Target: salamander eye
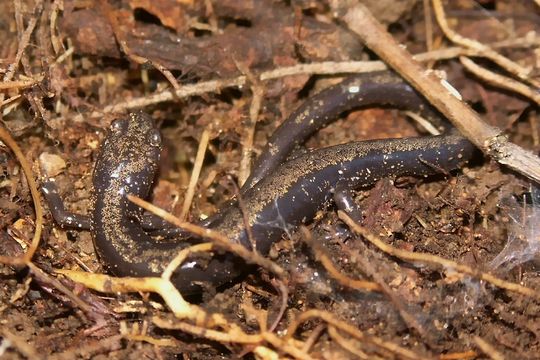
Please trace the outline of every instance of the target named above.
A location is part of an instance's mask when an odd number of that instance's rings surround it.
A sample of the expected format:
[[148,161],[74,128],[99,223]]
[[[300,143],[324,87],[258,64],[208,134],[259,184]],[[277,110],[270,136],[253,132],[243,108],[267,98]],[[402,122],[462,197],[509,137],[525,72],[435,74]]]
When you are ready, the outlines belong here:
[[115,134],[117,135],[123,133],[127,130],[128,122],[124,119],[119,119],[113,121],[110,126],[110,131]]
[[148,141],[150,145],[156,147],[160,147],[162,143],[162,140],[160,132],[157,130],[152,130],[148,135]]

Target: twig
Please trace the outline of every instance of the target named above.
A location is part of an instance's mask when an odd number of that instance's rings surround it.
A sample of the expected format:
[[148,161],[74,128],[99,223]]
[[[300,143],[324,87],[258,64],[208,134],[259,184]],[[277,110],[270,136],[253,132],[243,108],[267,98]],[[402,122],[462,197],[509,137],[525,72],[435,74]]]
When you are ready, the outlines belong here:
[[505,358],[502,354],[495,349],[492,345],[480,337],[479,336],[475,336],[474,335],[473,340],[478,347],[487,355],[493,360],[504,360]]
[[283,338],[279,337],[273,333],[268,332],[264,332],[260,335],[262,335],[266,341],[273,345],[273,346],[286,352],[298,359],[313,360],[315,359],[302,351],[304,350],[298,348],[290,343],[293,341],[288,341],[287,337]]
[[46,273],[31,262],[28,265],[28,266],[32,273],[36,278],[49,285],[51,285],[56,289],[65,295],[77,306],[82,310],[88,314],[91,314],[92,308],[89,304],[85,302],[78,296],[72,291],[55,278]]
[[536,114],[535,114],[531,112],[528,114],[528,118],[531,129],[531,136],[533,140],[533,145],[537,148],[540,144],[540,139],[539,128],[537,119]]
[[521,79],[539,88],[539,83],[530,79],[530,75],[531,69],[526,69],[513,61],[501,55],[492,49],[490,47],[475,40],[461,36],[451,29],[448,25],[441,0],[432,0],[435,14],[440,27],[446,36],[453,42],[466,48],[474,49],[478,51],[478,55],[485,57],[496,63],[504,69]]
[[412,351],[390,342],[381,339],[375,336],[367,335],[364,332],[345,322],[336,318],[334,314],[322,310],[314,309],[310,309],[301,314],[289,325],[285,339],[292,337],[300,325],[304,322],[313,318],[319,318],[338,329],[359,340],[373,344],[383,349],[387,350],[404,358],[411,359],[424,359],[426,358]]
[[430,264],[435,264],[447,269],[472,276],[473,277],[490,283],[498,287],[506,290],[535,298],[540,300],[540,293],[530,288],[518,284],[505,281],[489,274],[451,260],[445,259],[435,255],[423,253],[417,253],[395,248],[385,243],[378,237],[373,234],[363,227],[359,225],[344,212],[340,210],[338,213],[339,218],[345,222],[353,231],[359,234],[382,251],[390,255],[405,260]]
[[177,91],[168,90],[160,93],[132,99],[118,104],[108,105],[99,111],[95,111],[90,114],[90,117],[99,117],[106,113],[119,113],[131,109],[142,108],[150,105],[172,100],[176,98],[183,98],[191,96],[200,95],[211,92],[218,92],[223,89],[230,87],[237,87],[245,84],[245,76],[241,76],[233,79],[213,80],[192,85],[187,85],[183,86]]
[[495,73],[480,66],[467,57],[459,57],[460,61],[465,68],[472,73],[487,83],[496,87],[511,91],[522,95],[532,100],[538,105],[540,105],[540,93],[532,89],[528,86],[511,78]]
[[216,231],[199,226],[186,222],[184,222],[165,211],[133,195],[127,195],[128,199],[137,205],[150,212],[177,226],[182,229],[186,230],[202,238],[210,240],[218,246],[234,253],[242,258],[246,261],[260,266],[285,280],[286,274],[285,270],[275,263],[259,254],[254,252],[252,252],[240,244],[232,243],[224,236]]
[[34,85],[43,79],[43,76],[38,76],[38,78],[34,79],[26,80],[8,81],[4,81],[0,83],[0,90],[25,89]]
[[426,72],[411,56],[405,49],[398,44],[395,40],[373,16],[363,4],[358,4],[344,16],[344,20],[352,31],[356,33],[370,49],[376,53],[427,98],[431,104],[450,120],[462,133],[485,153],[491,156],[500,163],[506,165],[540,183],[540,158],[518,146],[509,142],[507,138],[503,136],[500,130],[484,123],[476,112],[455,96],[449,89],[450,85],[430,72]]
[[427,132],[432,135],[439,135],[442,133],[441,132],[433,123],[414,112],[410,111],[405,111],[404,114],[413,120]]
[[253,233],[251,225],[249,222],[249,210],[245,205],[243,197],[237,184],[231,176],[227,176],[229,181],[230,185],[233,189],[233,198],[236,198],[237,204],[240,211],[242,215],[242,219],[245,229],[251,248],[253,252],[257,252],[257,243]]
[[304,352],[309,352],[309,351],[313,346],[322,333],[326,328],[326,325],[322,324],[320,324],[314,329],[313,329],[304,343],[304,345],[302,349]]
[[41,204],[40,196],[35,182],[31,166],[18,145],[5,128],[0,125],[0,138],[13,152],[22,167],[33,200],[35,212],[35,232],[30,246],[25,254],[19,257],[14,258],[12,257],[0,256],[0,262],[5,264],[20,265],[27,265],[31,260],[39,245],[43,223],[43,210]]
[[[3,82],[9,81],[13,78],[21,60],[23,56],[24,52],[30,41],[30,38],[34,30],[37,23],[38,17],[38,13],[42,11],[43,7],[43,0],[38,0],[34,7],[36,14],[30,17],[27,28],[20,34],[21,29],[18,27],[22,27],[22,21],[19,21],[21,17],[21,1],[14,1],[15,7],[15,15],[19,33],[18,46],[14,61],[9,65],[7,70],[3,78]],[[0,93],[0,103],[4,103],[4,94]],[[0,111],[0,119],[2,115]]]
[[43,0],[38,0],[34,7],[36,14],[30,17],[27,28],[24,31],[20,36],[18,46],[17,52],[14,61],[9,66],[7,71],[4,76],[3,81],[8,81],[12,79],[17,69],[23,55],[24,51],[30,42],[30,38],[34,30],[37,23],[38,17],[39,17],[37,13],[41,12],[43,5]]
[[134,53],[128,45],[128,43],[125,39],[124,32],[121,26],[121,21],[118,19],[117,14],[113,8],[108,2],[109,1],[99,0],[99,6],[102,14],[106,16],[113,30],[113,33],[117,42],[124,53],[127,57],[136,63],[141,64],[150,64],[166,78],[173,87],[176,92],[181,88],[173,74],[164,66],[143,56]]
[[263,338],[260,334],[253,335],[241,334],[233,334],[215,330],[209,329],[205,327],[197,326],[186,322],[178,321],[171,321],[157,317],[153,317],[152,322],[161,329],[179,330],[198,336],[223,343],[252,344],[256,344],[262,342]]
[[209,140],[209,131],[210,130],[206,129],[202,132],[193,168],[187,190],[185,194],[184,201],[181,213],[179,217],[181,220],[186,221],[189,211],[195,192],[195,188],[200,175],[205,155]]
[[[466,48],[458,46],[434,50],[414,55],[412,56],[415,60],[423,62],[429,61],[446,60],[461,56],[479,56],[478,50]],[[531,32],[524,36],[519,38],[498,41],[488,45],[493,49],[497,49],[509,47],[532,47],[540,45],[540,40],[535,32]]]
[[347,339],[341,335],[335,327],[329,325],[328,329],[328,333],[330,337],[346,350],[357,357],[359,359],[371,359],[368,355],[354,345],[350,339]]
[[[21,98],[22,95],[18,94],[19,95],[15,95],[7,99],[2,102],[0,102],[0,108],[4,107],[4,106],[9,104]],[[8,109],[4,109],[3,112],[5,116],[6,113],[10,113]],[[13,105],[8,108],[15,107],[18,105],[16,104],[11,104]]]
[[29,359],[43,359],[46,358],[36,351],[30,344],[28,344],[26,340],[12,333],[5,328],[0,328],[0,335],[4,340],[2,341],[9,341],[12,347],[18,350],[24,356]]
[[425,23],[426,43],[426,47],[428,51],[432,51],[433,49],[433,24],[431,12],[430,0],[423,0],[424,19]]
[[[63,62],[70,57],[73,53],[75,48],[72,46],[71,46],[56,59],[54,63],[57,64],[59,64]],[[90,75],[90,76],[98,78],[102,78],[104,74],[102,73],[101,73],[97,75]],[[76,80],[83,79],[85,78],[82,76],[78,78]]]
[[[198,307],[187,302],[181,295],[171,282],[166,279],[155,277],[143,277],[137,278],[129,277],[117,278],[102,274],[88,273],[80,271],[58,269],[56,272],[65,275],[74,281],[82,284],[89,288],[102,292],[111,293],[123,293],[140,291],[145,292],[153,292],[159,294],[177,318],[188,319],[196,321],[206,317],[206,313]],[[190,247],[183,250],[191,251]]]
[[273,332],[277,328],[287,309],[288,305],[289,293],[287,285],[282,281],[278,279],[273,279],[272,284],[278,291],[280,296],[281,302],[279,309],[272,324],[269,326],[268,331]]
[[90,358],[92,354],[101,354],[118,350],[122,348],[122,335],[113,335],[96,341],[84,343],[77,343],[69,348],[61,352],[50,355],[46,360],[61,360],[83,358]]
[[191,253],[196,252],[206,252],[211,251],[213,247],[213,243],[203,243],[201,244],[194,245],[190,247],[190,251],[186,251],[182,250],[175,256],[167,266],[163,272],[161,277],[166,280],[170,281],[170,278],[175,270],[180,266]]
[[63,0],[54,0],[51,9],[50,22],[49,20],[50,30],[51,44],[55,53],[57,56],[62,49],[62,43],[57,34],[56,29],[57,22],[58,16],[59,11],[63,8]]
[[335,279],[342,286],[358,290],[375,291],[382,291],[381,286],[371,281],[359,280],[351,278],[339,271],[335,266],[330,258],[318,243],[312,239],[310,232],[305,227],[301,227],[300,230],[302,234],[302,239],[312,248],[315,253],[316,257],[327,271],[331,277]]
[[269,359],[267,360],[279,359],[279,355],[274,351],[264,346],[257,346],[253,351],[254,354],[256,359]]
[[170,70],[169,70],[164,66],[154,61],[151,61],[147,59],[140,56],[137,56],[141,59],[147,60],[146,61],[146,63],[150,64],[154,67],[167,79],[174,89],[176,91],[180,90],[181,86],[179,84],[177,80]]
[[[268,332],[263,332],[259,334],[247,334],[240,330],[226,332],[214,330],[180,321],[172,321],[153,316],[152,322],[157,326],[164,329],[179,330],[195,335],[223,343],[252,344],[259,344],[266,341],[281,350],[288,353],[298,359],[313,359],[309,355],[303,352],[299,349],[273,334]],[[258,352],[255,348],[253,351]]]
[[426,338],[429,336],[420,323],[406,308],[406,303],[403,298],[396,293],[385,281],[381,273],[376,270],[373,264],[364,257],[360,256],[359,254],[352,251],[348,247],[342,246],[342,249],[346,249],[349,256],[356,261],[355,262],[359,263],[363,271],[372,278],[379,286],[381,290],[390,300],[398,312],[405,323],[410,329],[414,329],[422,338]]
[[164,347],[177,347],[181,345],[181,342],[172,338],[156,338],[146,335],[141,335],[127,334],[122,336],[123,338],[131,341],[137,341],[146,342],[157,346]]
[[249,120],[245,126],[242,148],[242,154],[238,177],[238,181],[241,187],[243,185],[249,176],[252,159],[253,145],[255,129],[261,108],[264,95],[264,88],[260,83],[255,75],[249,71],[248,67],[238,62],[237,65],[242,72],[246,75],[251,85],[251,91],[253,95],[249,111]]

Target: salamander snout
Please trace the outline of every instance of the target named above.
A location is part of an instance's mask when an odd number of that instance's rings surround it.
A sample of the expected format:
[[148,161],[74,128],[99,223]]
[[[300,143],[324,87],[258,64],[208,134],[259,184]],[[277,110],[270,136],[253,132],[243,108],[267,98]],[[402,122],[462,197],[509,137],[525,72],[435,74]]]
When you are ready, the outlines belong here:
[[153,146],[161,146],[162,141],[160,133],[152,118],[148,115],[142,112],[135,113],[131,113],[128,117],[115,120],[111,123],[109,130],[108,138],[115,138],[124,142],[133,141],[145,142]]

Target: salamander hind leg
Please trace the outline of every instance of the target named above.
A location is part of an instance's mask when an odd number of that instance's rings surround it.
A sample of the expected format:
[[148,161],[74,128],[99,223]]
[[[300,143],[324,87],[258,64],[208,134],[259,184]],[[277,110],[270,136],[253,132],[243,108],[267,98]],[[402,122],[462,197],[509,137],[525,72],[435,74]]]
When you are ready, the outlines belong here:
[[358,222],[362,220],[362,212],[360,206],[356,202],[353,197],[353,190],[347,187],[343,184],[338,183],[335,188],[333,196],[334,201],[339,209],[345,212],[354,220]]

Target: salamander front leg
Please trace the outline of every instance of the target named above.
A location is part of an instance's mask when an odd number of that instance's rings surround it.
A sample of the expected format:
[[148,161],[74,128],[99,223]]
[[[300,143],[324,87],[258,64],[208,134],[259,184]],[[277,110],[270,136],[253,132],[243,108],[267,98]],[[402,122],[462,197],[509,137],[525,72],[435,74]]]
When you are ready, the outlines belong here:
[[41,188],[43,194],[47,202],[54,219],[62,228],[69,228],[85,230],[89,230],[91,223],[90,218],[87,216],[73,213],[66,210],[63,201],[58,193],[58,189],[54,180],[47,180],[42,183]]
[[151,213],[146,213],[142,215],[141,223],[141,227],[152,236],[159,236],[167,239],[178,238],[187,238],[191,234],[183,229],[179,228],[158,216]]
[[[91,221],[90,217],[83,215],[70,212],[65,209],[64,203],[58,192],[58,188],[54,180],[49,179],[43,182],[41,188],[44,196],[48,204],[54,220],[63,228],[67,228],[85,230],[90,230]],[[173,225],[153,214],[143,214],[141,221],[141,226],[153,236],[160,236],[166,238],[184,238],[189,236],[188,232]]]

